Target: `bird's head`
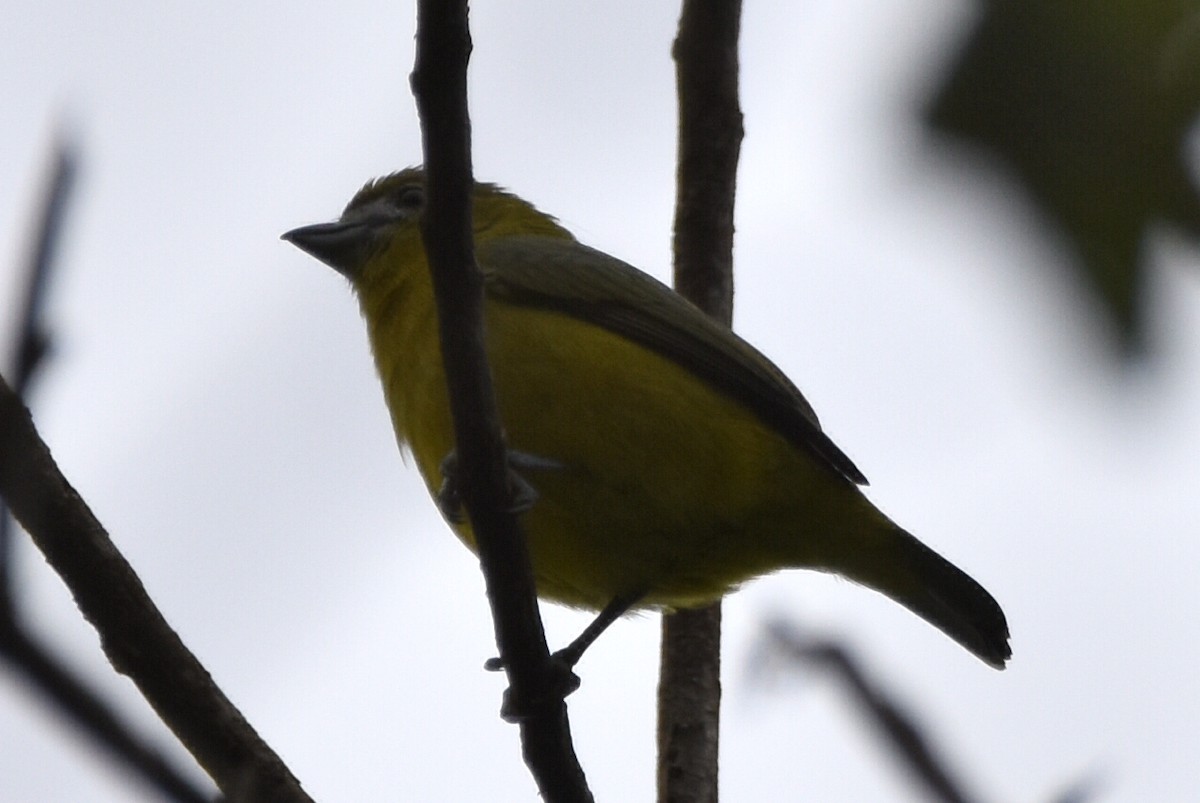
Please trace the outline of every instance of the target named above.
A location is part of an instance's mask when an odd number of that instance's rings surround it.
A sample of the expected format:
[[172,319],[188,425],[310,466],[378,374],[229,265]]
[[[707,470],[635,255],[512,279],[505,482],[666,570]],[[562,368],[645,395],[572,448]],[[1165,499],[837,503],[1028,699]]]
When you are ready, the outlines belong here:
[[[344,275],[357,285],[370,265],[380,261],[390,264],[408,264],[413,257],[424,263],[420,224],[426,205],[425,173],[419,168],[409,168],[369,182],[356,194],[336,221],[300,227],[287,232],[281,237]],[[570,236],[553,218],[539,211],[529,203],[493,184],[475,183],[471,213],[476,243],[498,237],[519,235]],[[396,259],[377,260],[385,254],[392,254]]]

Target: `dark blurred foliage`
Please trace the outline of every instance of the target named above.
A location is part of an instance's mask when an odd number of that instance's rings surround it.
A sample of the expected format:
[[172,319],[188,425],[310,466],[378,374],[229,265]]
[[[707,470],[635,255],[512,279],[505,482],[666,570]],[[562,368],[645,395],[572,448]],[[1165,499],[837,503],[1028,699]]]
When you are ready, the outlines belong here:
[[991,0],[984,5],[980,21],[932,101],[927,118],[935,129],[963,139],[999,160],[1017,178],[1045,218],[1062,233],[1077,252],[1080,279],[1114,327],[1125,356],[1145,351],[1146,309],[1147,235],[1157,223],[1168,222],[1193,239],[1200,231],[1200,201],[1187,148],[1200,106],[1200,3],[1195,0]]
[[[882,744],[929,800],[945,803],[974,803],[977,799],[954,768],[951,758],[935,744],[929,723],[882,681],[877,668],[869,666],[860,655],[840,638],[809,634],[793,618],[769,621],[750,656],[748,666],[759,683],[783,672],[804,678],[820,673],[837,679],[849,699],[856,703],[864,722],[875,730]],[[1106,783],[1101,772],[1093,771],[1074,779],[1061,790],[1047,799],[1052,803],[1087,803],[1098,798]]]

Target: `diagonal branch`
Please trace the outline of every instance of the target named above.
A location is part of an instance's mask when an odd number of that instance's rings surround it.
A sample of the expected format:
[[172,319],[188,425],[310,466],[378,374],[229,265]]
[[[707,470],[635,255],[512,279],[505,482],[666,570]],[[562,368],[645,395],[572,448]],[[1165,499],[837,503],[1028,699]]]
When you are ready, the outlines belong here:
[[12,512],[71,591],[83,615],[98,631],[105,652],[116,670],[129,676],[165,723],[230,798],[247,800],[310,801],[298,782],[219,689],[203,667],[172,630],[145,591],[143,585],[79,495],[60,472],[44,442],[38,437],[28,411],[6,383],[0,378],[0,491]]
[[[24,272],[26,283],[19,324],[15,336],[11,365],[14,392],[25,399],[32,379],[49,350],[50,340],[42,320],[46,290],[61,238],[67,206],[78,170],[78,154],[73,146],[60,139],[55,149],[52,169],[36,228],[36,233]],[[9,605],[12,531],[10,518],[0,501],[0,587],[4,592],[3,604]]]
[[492,609],[498,647],[510,681],[510,701],[522,712],[521,731],[524,756],[544,798],[549,801],[592,801],[592,797],[573,749],[562,689],[556,686],[536,599],[532,572],[525,540],[512,509],[506,473],[506,453],[484,348],[482,277],[475,262],[470,209],[473,184],[466,88],[471,44],[466,1],[424,0],[418,4],[417,52],[412,84],[422,124],[427,190],[422,232],[437,301],[442,352],[455,433],[458,479],[477,545]]
[[[174,767],[151,746],[142,742],[108,703],[28,629],[20,617],[11,574],[13,522],[6,505],[0,499],[0,654],[9,666],[27,679],[32,689],[70,719],[72,723],[169,799],[195,802],[206,801],[210,796]],[[66,211],[79,167],[78,151],[68,140],[60,139],[55,147],[52,166],[24,275],[26,283],[11,362],[16,395],[25,397],[50,348],[50,337],[42,320],[45,301],[64,226]]]
[[0,622],[0,652],[9,665],[22,673],[39,693],[49,700],[60,710],[66,712],[75,726],[94,738],[96,742],[126,763],[145,781],[169,799],[186,803],[203,803],[211,797],[177,770],[158,752],[137,739],[115,711],[73,674],[13,618],[5,616]]

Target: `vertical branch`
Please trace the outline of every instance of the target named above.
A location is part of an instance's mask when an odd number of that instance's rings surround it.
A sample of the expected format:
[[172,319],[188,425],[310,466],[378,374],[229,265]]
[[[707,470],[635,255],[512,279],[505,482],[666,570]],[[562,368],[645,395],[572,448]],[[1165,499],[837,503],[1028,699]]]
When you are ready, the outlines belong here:
[[27,281],[20,327],[16,335],[12,366],[12,387],[18,395],[24,397],[32,378],[49,348],[49,337],[43,326],[42,313],[51,269],[55,262],[65,220],[68,201],[75,186],[79,160],[78,151],[69,141],[63,140],[56,146],[52,171],[47,186],[26,273]]
[[563,695],[567,689],[556,682],[539,613],[527,547],[515,515],[507,479],[506,452],[484,345],[482,277],[475,263],[470,204],[473,185],[467,94],[467,69],[471,48],[466,1],[422,0],[418,5],[416,64],[411,79],[422,126],[427,184],[422,233],[438,308],[439,330],[454,429],[457,461],[456,476],[476,540],[493,615],[498,647],[511,684],[507,705],[520,714],[523,754],[545,800],[591,802],[591,795],[574,752]]
[[706,312],[728,326],[732,323],[733,291],[732,257],[736,176],[743,130],[738,94],[738,46],[741,0],[685,0],[672,55],[676,62],[679,103],[679,131],[676,216],[674,225],[675,289]]
[[[733,217],[737,167],[743,130],[738,95],[738,42],[741,0],[684,0],[673,56],[676,62],[679,103],[679,132],[676,217],[674,225],[675,283],[678,291],[709,314],[729,326],[732,319],[733,278],[732,273]],[[718,766],[720,687],[720,602],[706,608],[669,614],[663,618],[658,727],[658,798],[661,803],[680,801],[716,802],[718,795]]]

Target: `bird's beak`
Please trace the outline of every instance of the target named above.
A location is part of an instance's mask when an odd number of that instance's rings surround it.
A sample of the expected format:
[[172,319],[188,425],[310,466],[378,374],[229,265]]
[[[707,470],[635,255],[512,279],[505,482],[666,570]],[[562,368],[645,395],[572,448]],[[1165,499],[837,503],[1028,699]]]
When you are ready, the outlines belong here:
[[337,221],[329,223],[317,224],[297,228],[284,233],[281,237],[350,279],[354,280],[368,256],[372,238],[370,227],[359,221],[350,222]]

